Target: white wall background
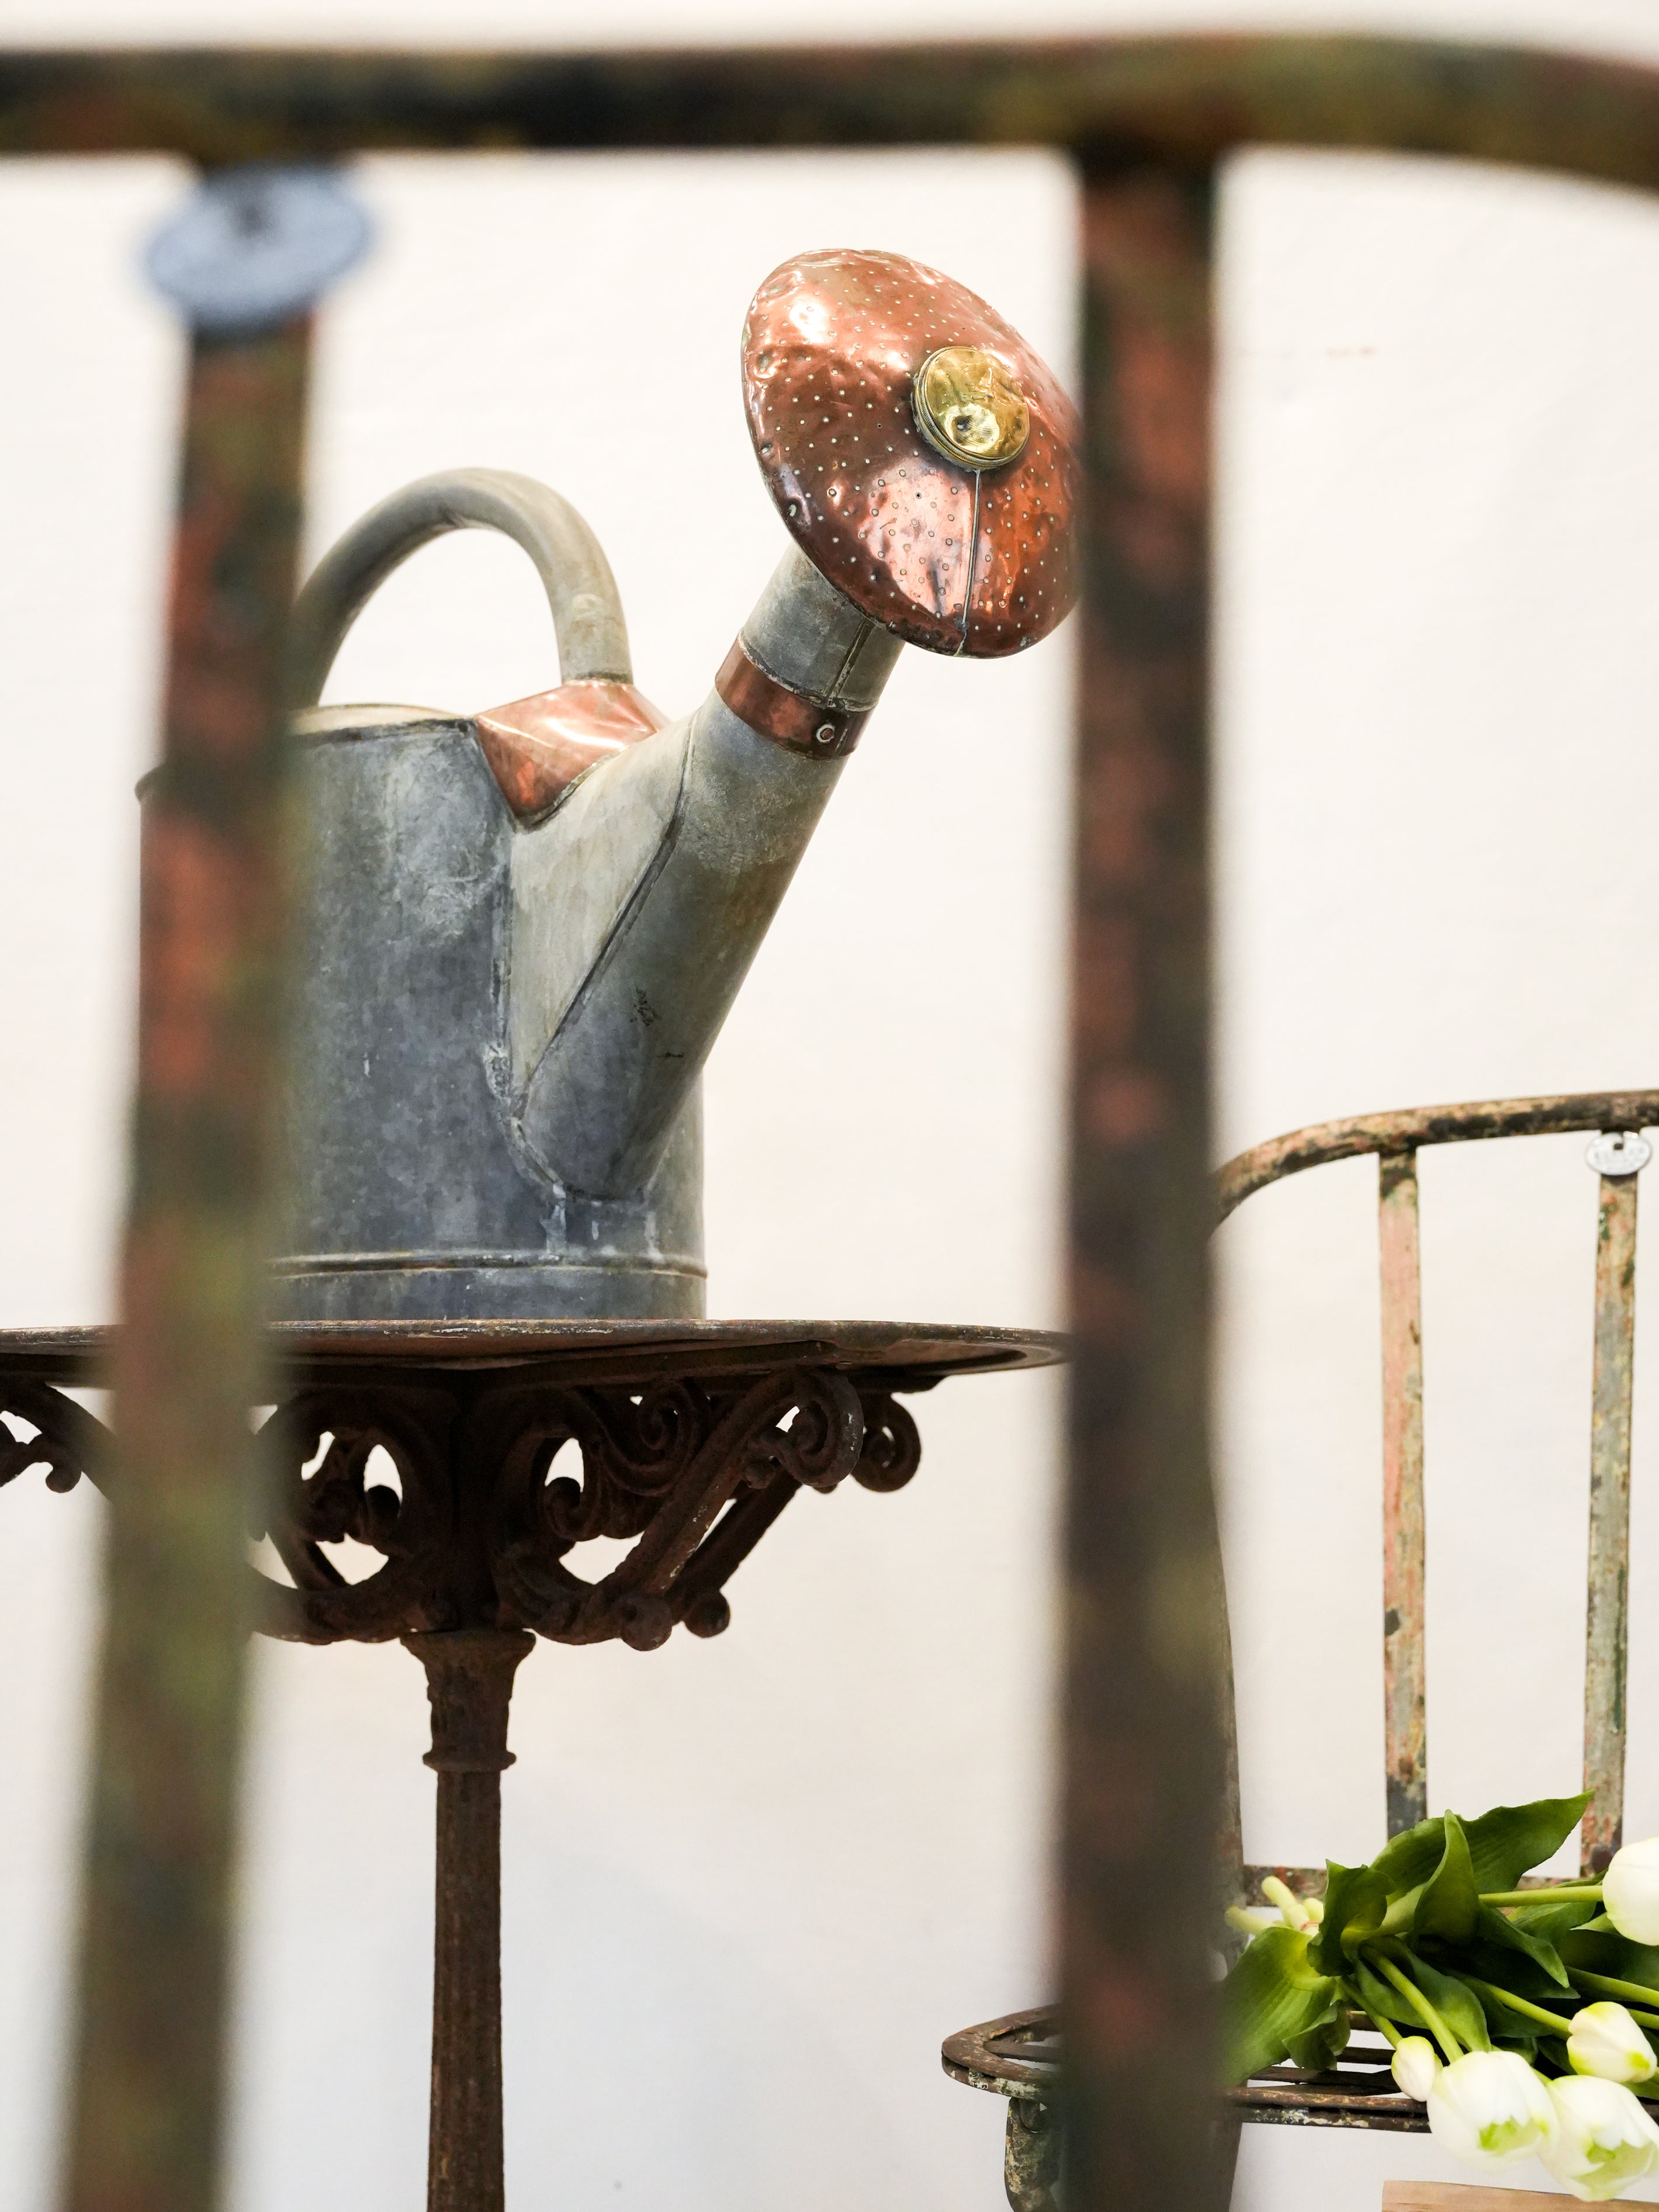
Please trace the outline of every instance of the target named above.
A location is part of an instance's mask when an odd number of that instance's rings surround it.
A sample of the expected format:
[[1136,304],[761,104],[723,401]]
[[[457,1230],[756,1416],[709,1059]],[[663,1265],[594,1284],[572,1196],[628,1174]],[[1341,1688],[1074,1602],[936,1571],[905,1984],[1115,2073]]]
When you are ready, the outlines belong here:
[[[1358,1108],[1654,1080],[1648,854],[1659,787],[1650,708],[1659,647],[1659,206],[1558,182],[1438,165],[1261,155],[1236,165],[1224,202],[1219,639],[1220,1149]],[[994,2212],[1000,2108],[939,2076],[940,2034],[1042,1993],[1054,1390],[1014,1377],[956,1385],[921,1407],[928,1457],[905,1495],[805,1499],[740,1575],[728,1636],[659,1653],[542,1651],[520,1680],[506,1826],[508,2185],[514,2203]],[[732,359],[742,308],[761,275],[799,247],[843,240],[919,253],[981,289],[1070,374],[1073,218],[1067,177],[1043,156],[375,163],[362,172],[381,246],[325,320],[312,467],[316,547],[397,481],[450,461],[489,461],[546,477],[594,522],[623,586],[643,688],[676,710],[698,696],[782,542],[745,449]],[[905,657],[710,1066],[708,1199],[714,1311],[1054,1321],[1069,650],[1061,641],[1006,669]],[[149,759],[179,342],[132,273],[135,246],[179,189],[165,164],[0,167],[0,428],[7,865],[0,872],[0,1322],[102,1317],[122,1169],[135,777]],[[1435,1156],[1425,1168],[1433,1802],[1463,1807],[1572,1786],[1577,1772],[1594,1182],[1572,1139]],[[234,2211],[392,2212],[422,2187],[431,1808],[419,1673],[400,1651],[261,1648],[250,1814]],[[1220,1409],[1252,1856],[1367,1853],[1381,1838],[1373,1169],[1354,1163],[1258,1199],[1224,1237]],[[0,1508],[0,2212],[47,2202],[98,1510],[27,1480]],[[747,0],[615,0],[600,23],[574,6],[477,0],[463,21],[419,0],[10,0],[4,36],[680,37],[1006,30],[982,0],[925,0],[899,24],[869,0],[765,17]],[[550,641],[535,582],[513,550],[473,537],[434,548],[386,589],[343,655],[332,693],[482,706],[551,680]],[[1256,2131],[1246,2144],[1241,2205],[1375,2207],[1381,2175],[1444,2172],[1425,2143]],[[1468,0],[1460,8],[1377,4],[1345,19],[1659,52],[1653,0]],[[1659,1828],[1659,1645],[1642,1598],[1658,1572],[1650,1331],[1638,1382],[1632,1825]],[[1196,8],[1045,0],[1021,29],[1198,21]],[[1273,21],[1339,19],[1283,0]]]

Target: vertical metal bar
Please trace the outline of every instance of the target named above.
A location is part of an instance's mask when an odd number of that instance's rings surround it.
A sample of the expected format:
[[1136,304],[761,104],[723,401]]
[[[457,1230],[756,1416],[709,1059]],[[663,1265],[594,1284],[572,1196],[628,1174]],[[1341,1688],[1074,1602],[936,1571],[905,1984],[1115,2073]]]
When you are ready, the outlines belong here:
[[190,365],[169,617],[164,766],[147,800],[141,872],[137,1079],[116,1390],[118,1455],[105,1565],[106,1602],[83,1910],[68,2203],[74,2212],[208,2212],[216,2201],[245,1644],[246,1521],[252,1447],[247,1407],[258,1401],[259,1217],[274,1060],[281,906],[277,850],[279,658],[295,561],[310,324],[301,319],[257,337],[195,337]]
[[501,1771],[514,1762],[507,1745],[509,1706],[515,1669],[535,1645],[532,1635],[519,1630],[462,1630],[413,1634],[403,1640],[426,1668],[432,1717],[432,1749],[425,1760],[438,1774],[435,1881],[434,1963],[428,2191],[428,2212],[504,2212],[500,1947],[500,1823]]
[[1379,1156],[1379,1188],[1383,1446],[1383,1640],[1387,1830],[1391,1837],[1426,1818],[1425,1649],[1425,1540],[1419,1209],[1416,1153],[1408,1152]]
[[1638,1176],[1601,1175],[1595,1283],[1586,1652],[1583,1787],[1595,1793],[1581,1830],[1581,1869],[1600,1875],[1621,1843],[1625,1763],[1630,1491]]
[[1084,201],[1086,495],[1074,899],[1071,1158],[1072,1309],[1077,1342],[1071,1381],[1060,1945],[1066,2057],[1067,2202],[1073,2212],[1200,2212],[1222,2192],[1211,2128],[1215,1887],[1212,1856],[1221,1795],[1214,1511],[1208,1464],[1209,1012],[1206,732],[1212,176],[1087,168]]
[[[1218,1910],[1224,1912],[1228,1905],[1245,1902],[1241,1796],[1235,1686],[1230,1619],[1218,1527],[1210,1598],[1216,1635],[1217,1706],[1221,1751],[1221,1796],[1215,1849]],[[1224,1951],[1231,1949],[1233,1932],[1218,1929],[1217,1942]]]

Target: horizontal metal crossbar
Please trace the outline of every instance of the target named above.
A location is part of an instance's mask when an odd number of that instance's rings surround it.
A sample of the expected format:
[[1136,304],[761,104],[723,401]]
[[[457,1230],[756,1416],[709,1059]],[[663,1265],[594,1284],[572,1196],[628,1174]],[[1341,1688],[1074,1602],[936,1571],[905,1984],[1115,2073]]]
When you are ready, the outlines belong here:
[[1659,73],[1632,64],[1534,49],[1346,35],[1269,35],[689,51],[378,52],[293,49],[15,50],[0,56],[0,153],[173,151],[204,162],[337,156],[360,149],[687,148],[963,143],[1065,146],[1107,167],[1158,164],[1205,170],[1239,145],[1255,143],[1409,150],[1546,167],[1630,185],[1659,187]]

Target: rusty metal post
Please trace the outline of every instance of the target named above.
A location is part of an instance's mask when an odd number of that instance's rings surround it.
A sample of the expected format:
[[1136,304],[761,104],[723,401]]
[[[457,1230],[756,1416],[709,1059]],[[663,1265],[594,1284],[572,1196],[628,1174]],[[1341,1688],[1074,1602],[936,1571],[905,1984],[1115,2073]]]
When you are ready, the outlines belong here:
[[277,738],[281,641],[295,579],[309,325],[302,318],[254,337],[197,336],[191,356],[171,599],[163,773],[149,809],[141,869],[138,1067],[116,1395],[118,1449],[106,1558],[106,1605],[80,1963],[80,2015],[67,2201],[75,2212],[206,2212],[216,2201],[245,1639],[246,1528],[252,1443],[247,1410],[260,1396],[257,1335],[265,1123],[274,1082],[281,908],[277,846]]
[[1383,1447],[1383,1632],[1387,1833],[1392,1837],[1426,1818],[1425,1575],[1423,1375],[1419,1185],[1415,1151],[1379,1156],[1379,1201]]
[[1224,2188],[1208,2120],[1214,2091],[1212,1961],[1217,1945],[1212,1850],[1221,1800],[1214,1513],[1208,1462],[1209,1012],[1206,731],[1212,175],[1085,169],[1086,495],[1074,902],[1071,1169],[1073,1371],[1066,1540],[1065,1751],[1060,1920],[1068,2206],[1076,2212],[1211,2212]]
[[403,1640],[426,1668],[431,1707],[433,1746],[424,1762],[438,1773],[434,1994],[428,2192],[428,2212],[504,2212],[500,1947],[500,1776],[514,1758],[507,1748],[508,1711],[515,1669],[534,1646],[534,1636],[522,1630],[471,1629],[412,1634]]
[[[70,2212],[210,2212],[217,2203],[248,1588],[246,1537],[255,1463],[248,1410],[264,1394],[258,1339],[268,1124],[278,1082],[283,907],[280,812],[283,645],[295,579],[312,301],[363,245],[363,220],[329,179],[263,171],[202,186],[149,247],[149,271],[192,328],[171,584],[162,763],[146,811],[140,872],[137,1073],[115,1395],[117,1447],[105,1565],[106,1599],[85,1869],[66,2201]],[[296,232],[287,215],[309,205],[328,218]]]
[[1601,1141],[1590,1150],[1627,1152],[1631,1162],[1608,1157],[1599,1176],[1591,1440],[1585,1683],[1584,1788],[1595,1793],[1581,1829],[1581,1871],[1600,1878],[1621,1842],[1626,1748],[1626,1691],[1628,1645],[1628,1571],[1638,1173],[1648,1150],[1639,1138]]

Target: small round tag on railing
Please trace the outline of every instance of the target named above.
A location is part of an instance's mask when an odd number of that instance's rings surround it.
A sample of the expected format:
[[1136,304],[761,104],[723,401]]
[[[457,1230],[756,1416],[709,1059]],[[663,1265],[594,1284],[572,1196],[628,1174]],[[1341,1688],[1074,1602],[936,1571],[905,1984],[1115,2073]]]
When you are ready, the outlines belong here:
[[207,177],[152,238],[144,257],[149,276],[195,330],[229,336],[275,328],[311,308],[328,287],[359,259],[370,241],[371,226],[364,209],[340,177],[328,167],[252,164],[220,171]]
[[1603,1176],[1616,1178],[1635,1176],[1649,1164],[1654,1153],[1651,1143],[1638,1132],[1614,1132],[1598,1134],[1588,1146],[1585,1157],[1589,1167]]

